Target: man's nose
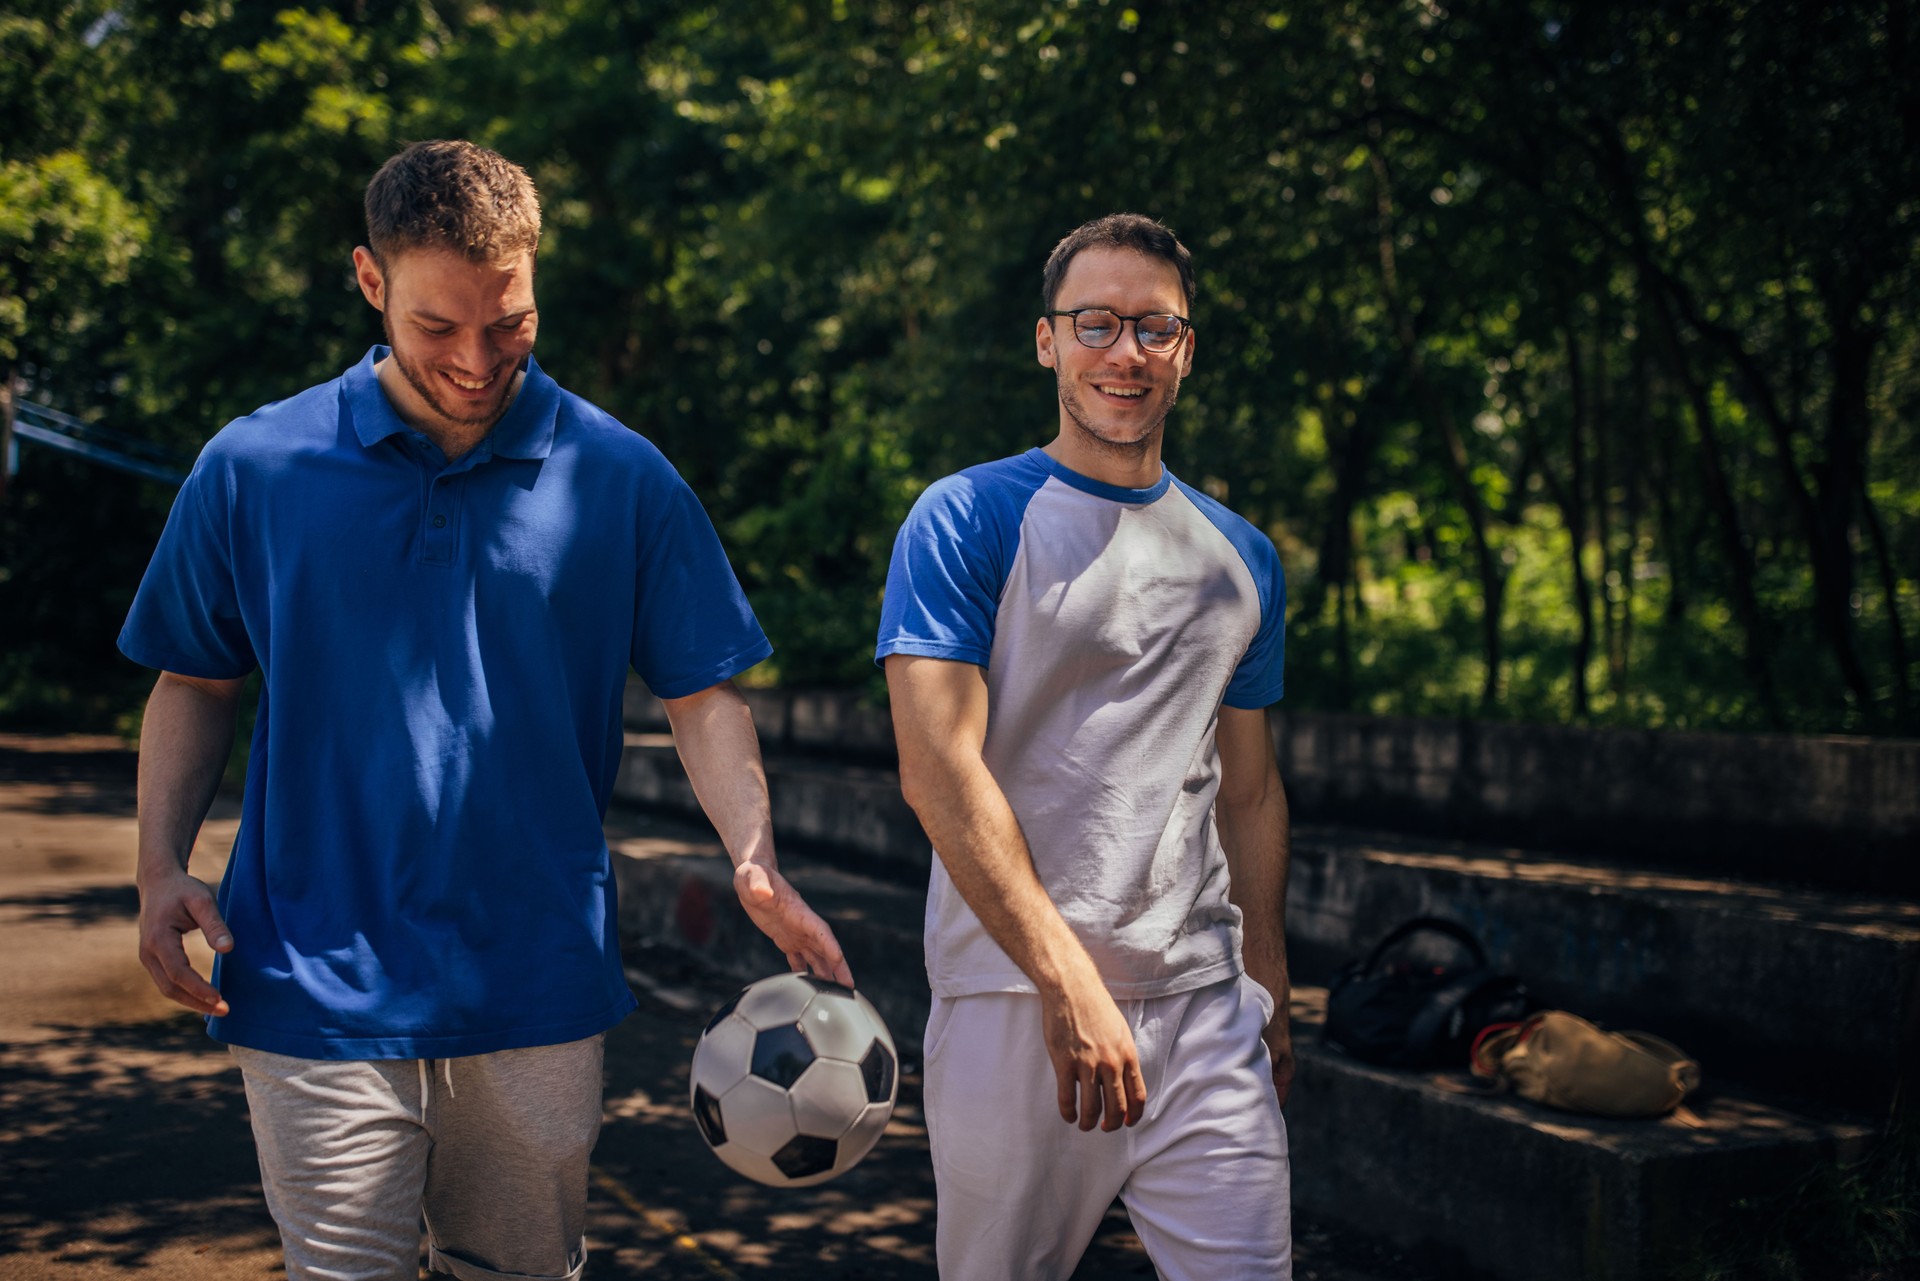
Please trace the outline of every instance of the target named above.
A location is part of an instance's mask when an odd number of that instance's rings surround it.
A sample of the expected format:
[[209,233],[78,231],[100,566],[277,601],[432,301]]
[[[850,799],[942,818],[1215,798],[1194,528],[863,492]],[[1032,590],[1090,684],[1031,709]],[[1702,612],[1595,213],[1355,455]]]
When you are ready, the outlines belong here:
[[488,332],[483,329],[478,331],[468,330],[461,333],[454,353],[456,361],[466,373],[483,375],[494,363],[493,343]]
[[1148,353],[1139,343],[1136,322],[1121,320],[1119,333],[1115,340],[1106,350],[1107,359],[1113,363],[1128,365],[1144,365]]

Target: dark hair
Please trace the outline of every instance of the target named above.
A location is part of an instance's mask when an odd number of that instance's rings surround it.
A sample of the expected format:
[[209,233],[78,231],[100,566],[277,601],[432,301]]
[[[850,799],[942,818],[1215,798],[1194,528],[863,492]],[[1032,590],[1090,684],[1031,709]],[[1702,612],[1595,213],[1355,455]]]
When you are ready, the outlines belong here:
[[1147,216],[1131,213],[1115,213],[1084,223],[1060,241],[1051,251],[1043,271],[1043,306],[1048,313],[1053,311],[1061,284],[1073,258],[1086,248],[1097,247],[1128,249],[1173,263],[1178,272],[1186,306],[1190,313],[1195,297],[1195,286],[1189,251],[1167,227]]
[[370,248],[379,263],[412,248],[448,249],[474,262],[497,262],[537,248],[540,229],[540,209],[533,183],[525,171],[497,153],[465,141],[437,140],[414,143],[387,161],[370,181],[364,197]]

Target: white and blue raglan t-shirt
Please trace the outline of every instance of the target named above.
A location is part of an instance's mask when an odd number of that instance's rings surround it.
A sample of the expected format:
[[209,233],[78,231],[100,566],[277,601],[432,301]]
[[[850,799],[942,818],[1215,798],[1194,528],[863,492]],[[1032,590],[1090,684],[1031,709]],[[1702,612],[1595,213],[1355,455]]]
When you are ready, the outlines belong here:
[[[900,530],[892,555],[875,658],[904,654],[974,663],[986,669],[990,710],[983,757],[1021,824],[1041,881],[1117,999],[1136,999],[1193,990],[1240,971],[1240,915],[1228,899],[1228,869],[1212,815],[1220,778],[1216,734],[1219,707],[1263,708],[1282,696],[1284,577],[1272,542],[1250,524],[1166,472],[1151,489],[1118,488],[1075,473],[1038,448],[946,477],[924,492]],[[935,859],[926,918],[927,964],[933,991],[944,998],[993,991],[1032,991],[1034,986],[990,937]]]

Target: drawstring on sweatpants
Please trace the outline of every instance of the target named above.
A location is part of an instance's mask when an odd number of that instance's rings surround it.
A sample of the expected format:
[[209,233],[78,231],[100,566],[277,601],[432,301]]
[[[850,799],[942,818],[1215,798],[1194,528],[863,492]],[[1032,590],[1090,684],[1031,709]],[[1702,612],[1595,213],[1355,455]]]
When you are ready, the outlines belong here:
[[[420,1121],[423,1126],[426,1122],[426,1116],[429,1087],[429,1078],[428,1059],[416,1060],[420,1075],[421,1113]],[[451,1058],[440,1059],[442,1066],[442,1074],[449,1100],[456,1097],[451,1071]]]

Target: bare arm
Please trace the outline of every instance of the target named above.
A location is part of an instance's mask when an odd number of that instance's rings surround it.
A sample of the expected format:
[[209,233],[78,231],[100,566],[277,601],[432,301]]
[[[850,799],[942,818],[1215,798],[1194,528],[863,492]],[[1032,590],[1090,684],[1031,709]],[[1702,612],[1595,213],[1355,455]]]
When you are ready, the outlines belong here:
[[1277,1012],[1263,1035],[1273,1064],[1274,1089],[1284,1105],[1295,1073],[1289,1016],[1290,984],[1286,958],[1284,916],[1290,846],[1289,812],[1264,711],[1221,707],[1217,736],[1222,779],[1214,814],[1230,873],[1229,896],[1243,917],[1243,958],[1248,974],[1272,994]]
[[734,864],[734,888],[751,919],[783,951],[792,967],[851,986],[853,981],[842,951],[830,928],[777,870],[765,773],[750,708],[730,680],[678,699],[663,699],[678,752],[697,796]]
[[162,673],[149,698],[141,732],[137,788],[138,840],[136,883],[140,895],[139,956],[161,994],[195,1012],[225,1015],[229,1008],[218,992],[192,968],[185,954],[184,935],[198,928],[215,952],[228,952],[234,944],[209,887],[186,871],[192,847],[215,794],[231,749],[243,679],[220,681]]
[[989,706],[983,671],[973,664],[894,654],[886,662],[904,795],[923,825],[953,883],[989,934],[1037,987],[1042,1000],[1043,1032],[1056,1075],[1061,1116],[1088,1131],[1098,1122],[1107,1131],[1136,1123],[1144,1111],[1146,1092],[1132,1035],[1087,953],[1059,913],[1039,879],[1018,821],[982,757]]

